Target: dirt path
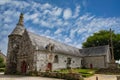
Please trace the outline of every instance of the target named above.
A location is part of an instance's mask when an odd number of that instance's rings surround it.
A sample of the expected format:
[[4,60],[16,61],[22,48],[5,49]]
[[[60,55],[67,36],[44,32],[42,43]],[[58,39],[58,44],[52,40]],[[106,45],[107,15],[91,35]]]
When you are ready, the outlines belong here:
[[[3,73],[0,73],[0,80],[64,80],[65,79],[45,78],[45,77],[20,76],[19,75],[17,76],[17,75],[5,75]],[[96,80],[96,77],[98,77],[98,80],[118,80],[116,79],[116,76],[118,76],[118,75],[102,75],[102,74],[96,74],[93,76],[92,77],[86,78],[84,80]],[[120,75],[119,76],[120,76]]]
[[12,75],[5,75],[2,73],[0,73],[0,80],[62,80],[64,79],[59,79],[51,78],[39,77],[26,76],[22,76]]
[[[88,78],[85,78],[85,80],[96,80],[96,77],[98,77],[98,80],[117,80],[116,76],[118,76],[118,75],[102,75],[102,74],[95,74],[94,76]],[[120,76],[120,75],[119,76]]]

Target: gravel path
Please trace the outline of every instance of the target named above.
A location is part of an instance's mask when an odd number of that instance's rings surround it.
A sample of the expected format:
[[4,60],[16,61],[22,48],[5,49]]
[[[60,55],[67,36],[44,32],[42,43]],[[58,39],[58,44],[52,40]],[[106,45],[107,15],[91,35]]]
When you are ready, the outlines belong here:
[[[12,75],[5,75],[2,73],[0,73],[0,80],[65,80],[63,79],[58,79],[52,78],[38,77],[26,76]],[[120,75],[105,75],[99,74],[95,74],[94,76],[87,78],[83,79],[86,80],[96,80],[96,77],[98,77],[98,80],[117,80],[116,77],[116,76],[120,76]]]
[[98,80],[117,80],[116,76],[120,76],[120,75],[105,75],[99,74],[95,74],[94,76],[87,78],[84,79],[87,80],[96,80],[96,77],[98,77]]
[[22,76],[14,75],[5,75],[2,73],[0,73],[0,80],[62,80],[64,79],[59,79],[51,78],[39,77],[26,76]]

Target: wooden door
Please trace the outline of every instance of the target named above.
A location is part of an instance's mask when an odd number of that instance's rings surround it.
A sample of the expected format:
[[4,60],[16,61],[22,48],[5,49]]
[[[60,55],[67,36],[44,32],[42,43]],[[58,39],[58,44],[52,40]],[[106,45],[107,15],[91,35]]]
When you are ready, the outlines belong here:
[[22,73],[26,73],[27,65],[25,61],[22,61],[21,64],[21,71]]
[[52,72],[52,63],[48,63],[48,66],[47,66],[50,72],[51,70]]

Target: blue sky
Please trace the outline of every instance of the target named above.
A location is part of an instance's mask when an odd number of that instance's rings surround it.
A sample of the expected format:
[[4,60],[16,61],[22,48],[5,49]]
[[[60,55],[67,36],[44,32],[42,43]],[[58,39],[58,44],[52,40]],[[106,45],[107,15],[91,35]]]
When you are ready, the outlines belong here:
[[0,0],[0,50],[6,54],[7,52],[8,37],[7,37],[12,31],[15,27],[18,21],[20,13],[23,12],[24,14],[24,22],[26,29],[34,33],[45,36],[70,45],[80,48],[81,48],[82,44],[87,38],[87,37],[91,35],[95,32],[97,32],[100,30],[109,30],[111,27],[115,32],[116,33],[120,33],[120,0]]

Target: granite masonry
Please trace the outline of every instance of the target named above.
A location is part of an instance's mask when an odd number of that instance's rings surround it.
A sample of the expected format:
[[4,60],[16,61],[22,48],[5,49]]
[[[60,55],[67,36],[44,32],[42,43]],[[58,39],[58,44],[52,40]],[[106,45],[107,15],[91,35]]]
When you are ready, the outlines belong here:
[[73,47],[60,42],[54,40],[43,36],[38,35],[28,31],[25,27],[24,24],[24,17],[22,13],[21,12],[20,17],[18,23],[15,28],[9,36],[8,49],[7,54],[6,73],[9,74],[13,74],[17,72],[22,73],[28,73],[32,71],[34,71],[43,72],[48,70],[50,71],[67,68],[79,68],[83,67],[90,68],[107,68],[111,58],[110,54],[109,45],[95,47],[79,49],[80,48]]

